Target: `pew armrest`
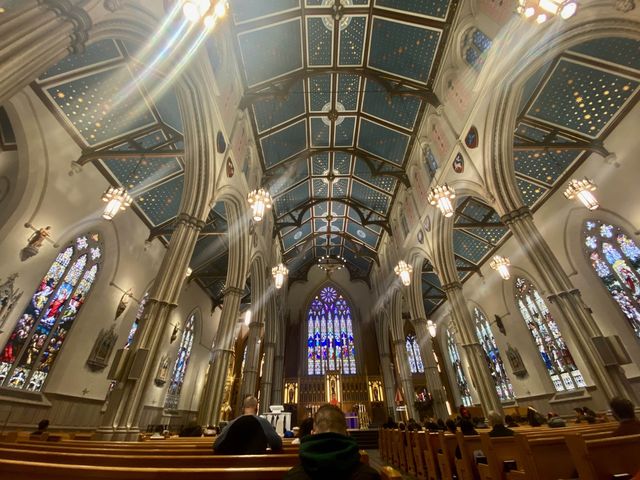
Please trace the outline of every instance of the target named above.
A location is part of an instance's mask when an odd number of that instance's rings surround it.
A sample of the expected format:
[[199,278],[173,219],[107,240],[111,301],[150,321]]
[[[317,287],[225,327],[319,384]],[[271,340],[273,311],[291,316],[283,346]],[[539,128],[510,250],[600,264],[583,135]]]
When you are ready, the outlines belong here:
[[381,469],[380,473],[381,477],[382,480],[400,480],[402,479],[402,475],[398,471],[393,468],[389,466],[382,466]]
[[506,478],[506,480],[523,480],[527,478],[527,476],[524,471],[520,470],[513,470],[505,474]]

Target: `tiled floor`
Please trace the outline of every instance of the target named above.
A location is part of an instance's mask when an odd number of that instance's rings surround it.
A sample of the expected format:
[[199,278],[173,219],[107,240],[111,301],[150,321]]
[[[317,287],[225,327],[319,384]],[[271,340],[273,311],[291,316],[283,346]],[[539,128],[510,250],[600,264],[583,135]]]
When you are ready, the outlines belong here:
[[[381,457],[378,448],[374,450],[367,450],[368,456],[369,454],[369,459],[370,465],[374,468],[378,470],[383,466],[388,465],[388,463],[384,462]],[[403,479],[408,480],[415,480],[416,477],[408,475],[403,473]]]

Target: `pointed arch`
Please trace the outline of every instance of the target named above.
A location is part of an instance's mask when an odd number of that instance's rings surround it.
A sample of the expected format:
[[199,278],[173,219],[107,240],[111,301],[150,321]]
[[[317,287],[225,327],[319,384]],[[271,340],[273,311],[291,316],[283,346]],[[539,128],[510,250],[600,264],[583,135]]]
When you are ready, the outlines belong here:
[[180,396],[190,358],[192,347],[194,342],[195,324],[198,311],[197,309],[188,316],[183,329],[180,344],[178,349],[177,356],[171,376],[168,390],[166,395],[164,407],[168,410],[177,410],[179,404]]
[[329,371],[338,371],[344,374],[357,374],[351,307],[349,303],[340,291],[334,285],[324,285],[311,301],[307,313],[307,375],[322,375]]
[[563,391],[586,387],[585,382],[560,331],[556,322],[543,299],[531,281],[522,277],[516,277],[515,282],[515,292],[516,301],[522,317],[526,324],[531,334],[556,391]]
[[582,240],[586,256],[594,271],[611,296],[627,319],[636,336],[640,339],[640,249],[632,238],[619,226],[593,219],[584,221]]
[[478,307],[473,307],[473,313],[477,337],[483,349],[491,375],[495,384],[498,397],[502,401],[511,400],[515,399],[512,385],[508,377],[493,334],[486,316]]
[[94,283],[100,268],[104,251],[99,234],[89,233],[78,237],[61,250],[53,263],[41,281],[0,354],[0,385],[12,388],[34,391],[41,391],[46,379],[53,366],[58,354]]

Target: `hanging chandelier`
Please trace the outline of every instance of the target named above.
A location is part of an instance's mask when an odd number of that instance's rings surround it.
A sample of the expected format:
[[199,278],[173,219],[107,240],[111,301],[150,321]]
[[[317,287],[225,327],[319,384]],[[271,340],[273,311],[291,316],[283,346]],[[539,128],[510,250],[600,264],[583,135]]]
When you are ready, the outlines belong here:
[[334,271],[341,270],[345,265],[345,260],[342,256],[338,255],[324,255],[318,259],[316,265],[321,269],[326,271],[330,273]]
[[436,325],[432,320],[428,320],[427,323],[427,327],[429,334],[432,338],[435,338],[436,334]]
[[502,279],[507,280],[510,278],[510,274],[509,270],[510,262],[509,258],[500,256],[501,255],[495,255],[490,263],[490,267],[498,272],[502,278]]
[[194,270],[190,267],[187,267],[186,272],[186,277],[190,277],[192,275],[193,271]]
[[264,216],[266,210],[272,208],[272,200],[269,192],[262,188],[258,189],[259,190],[254,190],[248,194],[248,201],[252,209],[253,217],[254,221],[260,222]]
[[443,215],[448,218],[454,214],[454,208],[451,200],[455,198],[455,190],[446,184],[439,186],[438,185],[432,188],[428,196],[428,200],[430,204],[438,207]]
[[228,9],[228,1],[224,0],[220,0],[214,4],[211,0],[185,0],[182,9],[184,15],[190,22],[195,23],[202,21],[203,25],[209,30],[214,27],[218,19],[222,18],[225,16]]
[[404,286],[409,286],[411,282],[411,274],[413,270],[412,266],[408,264],[403,260],[400,260],[398,264],[394,269],[395,274],[399,276]]
[[276,289],[280,289],[284,283],[284,279],[288,274],[288,268],[284,264],[280,263],[280,264],[272,268],[272,276],[274,277],[275,285]]
[[568,188],[564,191],[564,195],[567,199],[571,200],[577,197],[581,201],[584,206],[590,210],[594,210],[599,207],[599,203],[592,192],[596,190],[597,187],[592,180],[585,178],[581,180],[572,179],[569,183]]
[[124,187],[116,187],[110,186],[105,192],[102,197],[103,202],[107,203],[103,212],[102,217],[107,220],[112,220],[119,211],[123,211],[131,205],[132,197],[125,191]]
[[576,0],[519,0],[519,4],[516,11],[523,17],[527,19],[534,18],[536,23],[540,24],[558,15],[565,20],[573,16],[576,12],[578,6]]

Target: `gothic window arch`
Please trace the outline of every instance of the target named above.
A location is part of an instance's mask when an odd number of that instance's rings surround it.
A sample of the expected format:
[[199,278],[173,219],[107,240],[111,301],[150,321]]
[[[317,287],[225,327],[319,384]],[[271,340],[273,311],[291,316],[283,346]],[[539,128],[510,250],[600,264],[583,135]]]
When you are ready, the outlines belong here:
[[415,334],[408,334],[406,337],[406,346],[408,358],[409,366],[412,374],[419,373],[424,373],[424,366],[422,361],[420,347],[417,341]]
[[533,338],[542,360],[555,387],[556,391],[572,390],[586,385],[582,376],[557,325],[546,304],[537,290],[529,280],[519,277],[515,279],[516,295],[516,301],[522,316]]
[[492,40],[483,32],[477,28],[471,26],[464,35],[462,46],[462,55],[466,63],[475,69],[480,70],[484,64],[486,53],[492,45]]
[[344,374],[356,374],[355,350],[351,309],[345,298],[333,286],[328,286],[321,289],[318,295],[314,297],[308,310],[307,319],[308,334],[307,339],[307,355],[308,367],[307,371],[309,375],[323,375],[328,371],[338,371]]
[[181,390],[183,385],[191,353],[194,338],[195,320],[196,314],[192,313],[188,318],[183,330],[179,348],[171,377],[170,382],[165,401],[165,409],[172,410],[177,410],[179,402]]
[[452,366],[454,371],[455,377],[463,406],[471,406],[473,402],[471,396],[470,391],[462,366],[462,364],[458,348],[453,334],[448,327],[446,333],[447,348]]
[[102,245],[98,234],[93,233],[80,236],[60,251],[55,260],[41,281],[0,354],[0,385],[33,391],[40,391],[74,322],[94,283],[99,270],[102,257]]
[[592,267],[633,328],[636,337],[640,338],[640,249],[631,237],[629,236],[618,226],[594,220],[587,220],[584,225],[583,235],[585,250]]
[[474,317],[477,337],[483,348],[489,369],[495,385],[498,396],[502,401],[515,399],[512,385],[508,377],[493,334],[488,321],[484,313],[478,308],[474,306]]

